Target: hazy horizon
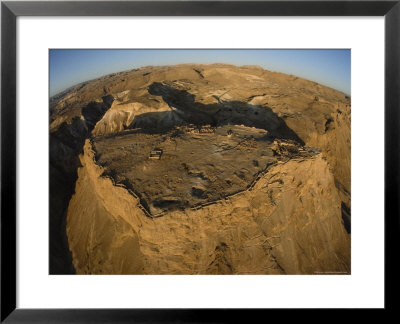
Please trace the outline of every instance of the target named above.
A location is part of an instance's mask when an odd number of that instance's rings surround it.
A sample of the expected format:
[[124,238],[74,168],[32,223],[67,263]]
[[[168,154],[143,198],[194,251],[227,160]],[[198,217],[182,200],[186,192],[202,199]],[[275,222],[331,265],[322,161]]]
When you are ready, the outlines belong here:
[[239,66],[248,65],[256,65],[270,71],[290,74],[316,82],[347,94],[351,96],[351,50],[314,50],[310,49],[302,50],[295,49],[279,50],[259,50],[255,49],[245,50],[184,50],[145,50],[113,49],[106,50],[88,49],[83,50],[73,49],[50,49],[49,54],[49,73],[50,77],[49,84],[50,98],[76,85],[110,74],[147,66],[159,66],[185,64],[231,64]]

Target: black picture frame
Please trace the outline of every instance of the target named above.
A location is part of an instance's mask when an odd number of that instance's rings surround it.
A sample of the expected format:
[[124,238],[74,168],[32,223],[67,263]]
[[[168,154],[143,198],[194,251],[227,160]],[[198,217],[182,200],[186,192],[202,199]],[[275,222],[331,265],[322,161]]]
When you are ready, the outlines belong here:
[[399,185],[399,157],[400,153],[399,138],[400,116],[399,112],[400,94],[400,0],[394,1],[150,1],[114,1],[91,2],[29,1],[5,1],[1,3],[1,322],[12,323],[76,323],[99,322],[103,323],[158,322],[235,322],[240,314],[250,318],[263,317],[266,310],[216,309],[212,310],[166,309],[21,309],[16,307],[16,155],[16,17],[21,16],[384,16],[385,20],[385,183],[385,310],[396,309],[396,300],[393,296],[398,286],[398,276],[392,263],[398,254],[397,250],[400,224],[399,219],[400,204]]

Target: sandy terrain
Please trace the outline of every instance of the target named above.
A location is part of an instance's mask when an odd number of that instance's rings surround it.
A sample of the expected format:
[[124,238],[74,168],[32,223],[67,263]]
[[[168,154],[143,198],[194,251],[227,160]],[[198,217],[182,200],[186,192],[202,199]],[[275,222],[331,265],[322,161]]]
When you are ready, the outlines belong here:
[[[211,65],[182,65],[166,67],[148,67],[114,74],[76,86],[50,100],[50,273],[123,274],[283,274],[350,273],[350,226],[351,222],[350,169],[350,98],[337,91],[298,77],[267,71],[255,66],[236,67],[231,65],[215,64]],[[162,151],[161,159],[148,159],[154,148]]]

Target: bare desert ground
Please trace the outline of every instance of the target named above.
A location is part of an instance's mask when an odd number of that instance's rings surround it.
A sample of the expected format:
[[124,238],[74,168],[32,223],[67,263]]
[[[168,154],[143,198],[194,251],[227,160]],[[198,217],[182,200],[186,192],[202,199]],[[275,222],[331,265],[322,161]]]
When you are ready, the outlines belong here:
[[350,98],[341,92],[295,76],[265,70],[257,66],[209,65],[184,64],[175,66],[147,67],[113,74],[75,86],[50,99],[50,273],[105,274],[293,274],[350,273],[351,206],[350,183],[350,137],[351,109]]

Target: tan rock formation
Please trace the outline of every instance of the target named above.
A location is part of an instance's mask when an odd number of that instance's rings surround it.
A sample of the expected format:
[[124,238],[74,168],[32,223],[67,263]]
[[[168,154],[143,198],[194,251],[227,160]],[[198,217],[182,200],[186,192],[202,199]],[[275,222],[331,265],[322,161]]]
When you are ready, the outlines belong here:
[[350,239],[342,224],[340,205],[341,201],[334,184],[334,179],[324,158],[320,155],[308,160],[292,160],[273,167],[256,185],[252,191],[247,191],[198,210],[175,211],[156,219],[148,218],[138,207],[139,202],[125,189],[114,185],[111,179],[102,177],[103,170],[94,162],[94,154],[88,140],[84,147],[75,194],[69,206],[67,231],[76,273],[84,273],[209,274],[308,274],[332,272],[350,273]]
[[[259,67],[213,64],[209,65],[181,65],[169,67],[149,67],[118,73],[79,85],[51,100],[51,167],[55,175],[50,199],[59,202],[57,184],[67,181],[61,175],[69,173],[75,190],[71,198],[66,194],[63,201],[68,201],[66,230],[74,268],[78,274],[289,274],[350,273],[350,235],[347,231],[350,223],[350,98],[337,91],[298,77],[267,71]],[[235,149],[242,153],[237,159],[236,186],[243,188],[233,195],[223,195],[226,185],[213,186],[221,189],[221,199],[213,198],[205,207],[167,208],[161,217],[154,218],[143,206],[144,201],[132,192],[143,178],[130,162],[139,150],[129,148],[129,136],[135,136],[137,130],[148,131],[156,129],[166,148],[170,149],[179,142],[166,136],[167,129],[191,124],[212,125],[216,129],[197,143],[221,135],[229,125],[243,125],[243,138],[236,137],[237,130],[215,143],[215,158],[224,158],[219,151]],[[210,170],[221,164],[208,162],[208,174],[198,170],[201,193],[211,187],[206,184],[221,181]],[[239,165],[250,151],[264,149],[277,155],[269,155],[266,161],[259,158],[241,170]],[[157,195],[173,191],[181,179],[171,172],[176,182],[172,183],[166,174]],[[160,162],[174,161],[171,150],[164,152]],[[263,167],[258,164],[272,161],[265,173],[253,173]],[[249,129],[261,130],[267,135],[257,138]],[[295,144],[293,148],[279,148],[286,142]],[[118,138],[126,140],[118,150]],[[55,208],[63,209],[63,203],[54,203]],[[187,155],[199,157],[195,149]],[[181,141],[189,141],[191,137],[181,137]],[[234,166],[225,161],[226,168]]]

